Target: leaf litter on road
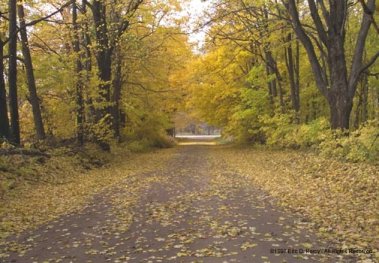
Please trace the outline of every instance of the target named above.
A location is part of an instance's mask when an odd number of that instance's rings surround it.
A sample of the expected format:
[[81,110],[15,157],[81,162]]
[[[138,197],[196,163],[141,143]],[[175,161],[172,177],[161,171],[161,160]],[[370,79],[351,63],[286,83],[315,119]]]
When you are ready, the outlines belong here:
[[[123,176],[122,166],[117,168],[120,174],[105,191],[96,190],[97,196],[80,209],[51,221],[35,231],[13,239],[13,250],[8,246],[5,254],[11,254],[10,259],[23,263],[27,259],[43,262],[141,262],[341,262],[374,262],[371,254],[360,259],[355,255],[306,253],[308,254],[272,253],[281,249],[319,249],[334,245],[342,245],[350,240],[337,240],[316,236],[319,221],[313,217],[300,215],[284,209],[280,205],[287,207],[293,202],[302,211],[307,211],[306,203],[295,199],[310,197],[317,187],[306,184],[301,188],[297,184],[282,186],[283,182],[292,184],[296,177],[306,178],[291,162],[301,157],[289,155],[275,156],[276,163],[259,163],[263,160],[268,161],[271,153],[222,147],[186,146],[159,154],[147,155],[141,159],[133,173]],[[363,245],[370,241],[371,236],[359,236]],[[319,197],[318,205],[322,206],[323,197]],[[114,167],[106,175],[114,174]],[[319,179],[323,174],[313,175]],[[143,158],[153,156],[154,160]],[[138,165],[147,168],[141,170]],[[301,166],[304,172],[309,172]]]

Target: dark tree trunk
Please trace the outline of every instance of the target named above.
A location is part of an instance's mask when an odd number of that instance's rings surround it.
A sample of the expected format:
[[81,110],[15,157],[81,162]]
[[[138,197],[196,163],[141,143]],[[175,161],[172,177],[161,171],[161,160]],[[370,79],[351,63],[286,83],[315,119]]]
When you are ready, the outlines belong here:
[[111,93],[112,63],[112,54],[113,48],[110,43],[106,15],[106,8],[102,1],[94,0],[92,4],[92,10],[95,27],[96,38],[98,47],[96,53],[97,67],[98,65],[99,76],[101,83],[99,86],[99,91],[101,98],[101,103],[108,104],[100,109],[97,115],[97,121],[101,120],[104,117],[110,112]]
[[368,119],[368,93],[369,91],[368,78],[366,74],[362,80],[362,102],[361,119],[361,123],[365,123]]
[[[83,84],[87,87],[85,83],[89,83],[90,79],[90,75],[92,70],[92,55],[90,45],[91,47],[91,39],[88,20],[84,20],[82,27],[83,31],[82,32],[82,45],[86,51],[82,55],[82,65],[85,71],[85,77]],[[87,114],[85,114],[84,119],[88,122],[92,123],[95,122],[95,118],[96,112],[91,96],[87,93],[85,93],[85,100],[84,104],[87,105],[88,109]],[[82,0],[82,7],[81,12],[82,10],[83,15],[87,17],[87,0]]]
[[280,106],[281,112],[284,113],[285,111],[284,93],[284,91],[282,85],[282,81],[281,76],[277,68],[275,73],[277,80],[278,86],[278,90]]
[[331,128],[334,129],[345,129],[345,130],[349,129],[350,125],[350,116],[352,109],[353,105],[352,101],[346,100],[341,99],[341,97],[337,95],[330,95],[330,97],[328,97],[328,101],[330,108],[330,114]]
[[[91,8],[93,16],[97,46],[96,54],[95,54],[98,70],[98,75],[100,80],[99,89],[99,95],[98,102],[102,107],[95,107],[95,121],[98,123],[103,120],[105,126],[105,130],[111,131],[111,120],[108,115],[111,114],[111,90],[112,68],[112,55],[113,47],[111,47],[107,25],[106,12],[106,7],[102,1],[98,0],[94,0],[92,3]],[[102,139],[104,138],[96,138],[98,144],[105,150],[110,150],[109,144]]]
[[17,83],[17,0],[9,0],[9,41],[8,45],[9,55],[9,72],[8,76],[9,90],[9,103],[11,122],[11,140],[14,144],[19,145],[20,143],[20,134],[19,117],[18,106]]
[[[267,84],[268,89],[269,99],[272,110],[274,110],[275,106],[274,108],[275,101],[274,103],[274,97],[276,97],[276,85],[273,81],[269,81]],[[266,74],[268,77],[272,74],[269,66],[267,62],[266,63]],[[267,60],[267,52],[266,54],[266,62]]]
[[359,128],[361,121],[361,116],[362,102],[363,98],[362,100],[363,95],[359,93],[357,94],[358,96],[358,101],[355,111],[354,118],[355,116],[354,121],[354,127],[355,129]]
[[361,124],[366,122],[367,120],[367,113],[368,93],[368,81],[367,74],[363,75],[360,82],[360,90],[358,93],[358,102],[355,110],[354,126],[357,130]]
[[[92,68],[91,53],[90,44],[91,46],[91,38],[89,32],[89,30],[88,21],[84,21],[83,25],[83,29],[82,44],[85,49],[83,60],[84,60],[84,67],[87,73],[89,73],[90,72]],[[82,0],[82,12],[85,16],[87,13],[87,0]],[[88,79],[89,81],[89,76]]]
[[[96,121],[100,121],[106,118],[105,122],[106,128],[112,129],[111,117],[112,113],[111,86],[113,60],[112,62],[113,53],[122,35],[127,29],[129,26],[129,21],[124,19],[119,19],[121,15],[118,10],[113,10],[113,18],[117,18],[116,20],[112,19],[112,15],[107,17],[106,4],[100,0],[93,0],[91,4],[88,4],[92,11],[95,32],[97,45],[95,55],[99,73],[99,79],[101,80],[101,84],[99,85],[100,101],[99,101],[102,105],[101,109],[97,110]],[[138,0],[134,1],[131,1],[124,15],[131,14],[139,7],[143,0]],[[108,21],[110,25],[108,29]],[[109,30],[110,27],[113,30]],[[108,12],[108,14],[112,12]]]
[[[347,1],[333,0],[329,2],[329,11],[323,1],[316,1],[319,5],[324,22],[319,14],[317,5],[314,0],[308,0],[307,4],[317,32],[317,38],[312,38],[316,41],[323,61],[326,59],[327,68],[320,63],[318,55],[315,50],[315,46],[311,39],[310,33],[306,31],[300,20],[297,4],[295,0],[283,1],[291,18],[293,27],[296,34],[306,50],[316,81],[317,87],[326,98],[328,102],[330,110],[330,121],[332,129],[349,129],[350,125],[349,120],[353,105],[353,101],[356,91],[358,81],[362,73],[372,65],[379,56],[379,52],[372,57],[367,64],[363,65],[363,54],[369,29],[372,23],[371,15],[364,12],[357,38],[350,70],[350,74],[347,73],[347,67],[344,47],[346,31],[345,27],[348,16],[348,5]],[[367,0],[367,8],[373,13],[375,10],[375,0]],[[328,67],[329,75],[326,73]]]
[[122,81],[122,64],[121,53],[120,55],[118,51],[116,55],[115,53],[115,67],[113,83],[113,87],[112,102],[113,102],[112,109],[112,116],[113,130],[115,138],[119,140],[120,138],[120,101],[121,97]]
[[37,93],[34,73],[31,55],[30,52],[27,34],[26,29],[24,14],[24,9],[22,3],[18,3],[18,13],[20,24],[20,29],[21,27],[20,33],[22,46],[22,50],[26,72],[27,81],[29,93],[29,100],[31,104],[32,108],[34,122],[36,133],[37,139],[42,140],[46,137],[44,128],[39,99]]
[[72,18],[74,33],[73,49],[76,54],[75,68],[76,78],[76,112],[77,134],[77,140],[79,145],[84,145],[84,110],[83,87],[83,80],[81,75],[83,68],[81,60],[80,50],[79,27],[77,21],[77,4],[75,0],[72,7]]
[[291,97],[292,107],[295,111],[298,114],[300,110],[300,97],[299,92],[300,94],[299,81],[299,48],[297,40],[296,43],[295,58],[294,60],[293,47],[293,38],[292,34],[288,34],[287,41],[289,46],[285,48],[285,57],[287,70],[289,78],[290,84]]
[[330,28],[328,46],[328,60],[330,80],[329,81],[331,88],[327,90],[326,96],[329,104],[330,110],[331,127],[334,129],[340,128],[345,129],[350,129],[350,116],[353,105],[353,96],[350,96],[348,86],[348,81],[344,45],[344,33],[333,31],[334,30],[341,30],[338,26],[337,28],[331,29]]
[[[270,81],[268,85],[271,92],[272,97],[271,102],[274,109],[275,99],[279,94],[279,103],[281,112],[284,112],[284,101],[282,85],[281,80],[281,76],[279,70],[278,70],[276,61],[273,56],[271,48],[271,42],[266,42],[264,46],[264,56],[263,58],[266,65],[266,72],[268,76],[274,75],[276,77]],[[267,21],[269,20],[269,16],[267,7],[265,6],[261,9],[264,17],[263,24],[264,32],[260,32],[260,36],[263,38],[270,34],[270,30],[269,30]]]
[[4,56],[3,51],[4,53],[4,43],[2,39],[0,39],[0,139],[5,138],[5,139],[9,139],[9,127],[8,110],[7,105],[6,92],[4,76],[4,66],[3,62]]
[[101,108],[104,108],[100,110],[101,114],[100,119],[104,117],[106,115],[110,113],[111,105],[110,107],[111,101],[111,91],[112,69],[112,54],[110,50],[102,50],[104,51],[100,51],[96,58],[97,58],[98,69],[99,71],[99,76],[102,83],[100,84],[99,89],[100,94],[101,98],[101,102],[106,104],[106,106]]
[[269,52],[266,52],[266,63],[271,74],[275,75],[275,79],[271,82],[274,89],[273,91],[273,95],[274,97],[279,96],[279,103],[281,111],[283,114],[285,112],[284,93],[282,86],[282,78],[278,68],[277,63],[273,56],[271,51],[267,51]]

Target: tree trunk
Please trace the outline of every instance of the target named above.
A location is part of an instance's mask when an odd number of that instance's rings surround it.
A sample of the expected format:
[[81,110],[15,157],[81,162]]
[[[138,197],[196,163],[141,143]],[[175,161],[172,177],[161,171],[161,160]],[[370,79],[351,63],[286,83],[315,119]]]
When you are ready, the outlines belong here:
[[32,108],[34,122],[36,133],[37,139],[42,140],[46,137],[43,123],[40,105],[39,99],[37,93],[34,73],[31,55],[30,52],[27,34],[26,29],[24,14],[24,8],[21,2],[18,5],[18,13],[20,24],[20,29],[21,27],[20,33],[22,46],[22,50],[26,72],[27,81],[29,93],[29,100],[31,104]]
[[97,60],[100,80],[101,80],[101,84],[99,86],[99,91],[101,98],[101,103],[103,103],[106,105],[100,110],[101,114],[101,115],[99,120],[105,116],[106,115],[110,113],[111,105],[110,107],[111,99],[111,91],[112,69],[112,56],[111,51],[107,49],[107,50],[102,51],[101,50],[97,56]]
[[295,58],[294,60],[292,41],[293,41],[292,34],[288,34],[287,41],[289,46],[285,48],[285,53],[286,65],[289,78],[290,84],[291,97],[292,107],[295,111],[297,114],[300,110],[300,106],[299,85],[299,67],[298,63],[299,59],[299,50],[298,43],[296,49]]
[[350,126],[350,115],[352,110],[353,104],[352,102],[346,99],[344,99],[338,96],[331,96],[328,100],[330,108],[330,114],[331,128],[334,129],[341,129],[348,130]]
[[368,77],[369,76],[365,75],[362,80],[362,90],[363,88],[362,95],[362,104],[361,119],[361,123],[365,123],[368,119],[368,92],[369,90]]
[[20,143],[20,134],[19,117],[18,106],[17,83],[17,0],[9,0],[9,42],[8,46],[9,58],[9,72],[8,76],[9,90],[9,103],[11,122],[11,140],[14,144],[19,145]]
[[282,78],[277,65],[277,61],[274,58],[271,51],[267,51],[269,52],[266,52],[266,62],[270,73],[275,75],[275,79],[273,80],[272,81],[272,86],[276,89],[273,92],[274,97],[279,96],[279,103],[281,112],[283,113],[285,112],[284,93],[282,86]]
[[96,38],[98,47],[97,46],[96,58],[98,67],[99,75],[101,82],[99,86],[99,92],[101,97],[100,102],[106,104],[106,105],[99,110],[97,116],[97,121],[101,120],[105,116],[110,113],[110,104],[111,100],[111,96],[110,88],[111,90],[112,67],[112,55],[113,47],[110,46],[109,34],[107,26],[106,12],[106,8],[102,1],[94,0],[92,4],[92,10],[95,27]]
[[82,146],[84,143],[84,111],[83,88],[83,82],[81,74],[83,69],[81,60],[80,55],[80,46],[79,33],[79,29],[77,21],[77,4],[74,0],[72,8],[72,20],[74,32],[74,36],[73,47],[74,51],[76,54],[75,68],[76,78],[76,112],[77,134],[77,140],[79,145]]
[[[376,60],[379,56],[379,52],[375,54],[365,66],[363,63],[363,55],[367,37],[372,21],[370,15],[364,12],[359,31],[357,35],[357,39],[352,60],[350,73],[348,76],[344,46],[346,31],[346,22],[348,18],[348,5],[347,1],[339,1],[337,0],[329,1],[329,9],[320,1],[324,23],[319,13],[315,0],[308,0],[306,5],[310,12],[317,34],[307,32],[300,19],[298,8],[298,4],[293,0],[282,1],[290,15],[293,27],[296,34],[306,50],[315,78],[317,87],[326,98],[329,104],[330,112],[330,120],[332,129],[349,129],[349,121],[358,80],[364,70],[368,69]],[[319,57],[315,50],[314,41],[318,43],[317,47],[325,49],[320,51],[321,60],[327,59],[327,67],[329,71],[329,75],[326,74],[326,67],[320,64]],[[375,0],[367,0],[367,7],[370,11],[375,12]]]
[[339,129],[348,130],[350,127],[350,116],[353,106],[353,97],[350,96],[347,91],[347,87],[348,87],[346,78],[344,77],[343,70],[339,69],[336,67],[333,71],[331,78],[331,82],[332,86],[330,90],[328,90],[327,95],[327,100],[329,105],[330,111],[330,121],[332,129]]
[[[96,57],[100,81],[101,79],[101,84],[99,85],[100,101],[99,101],[102,105],[101,109],[97,110],[96,121],[105,120],[105,127],[111,131],[112,127],[111,119],[112,109],[111,93],[112,67],[113,66],[112,59],[114,51],[122,35],[128,28],[130,24],[128,19],[120,19],[121,17],[125,17],[129,14],[134,13],[142,3],[144,0],[130,1],[126,14],[116,12],[119,10],[111,10],[112,15],[109,20],[107,17],[106,4],[100,0],[93,0],[91,4],[88,4],[92,11],[95,32],[97,45],[95,57]],[[108,30],[108,23],[110,24],[109,28],[116,28],[113,35]]]
[[361,79],[360,82],[360,92],[358,92],[358,102],[355,110],[354,119],[354,126],[357,130],[361,124],[366,122],[367,120],[367,116],[368,90],[368,79],[367,74],[363,74]]
[[[99,95],[98,102],[102,106],[95,109],[95,121],[98,123],[106,118],[107,118],[103,124],[105,129],[111,131],[111,127],[112,125],[109,114],[111,114],[111,91],[112,69],[112,57],[113,47],[111,47],[107,25],[106,12],[106,8],[102,1],[98,0],[94,0],[92,3],[91,8],[93,16],[97,46],[96,55],[95,53],[98,69],[98,75],[101,83],[99,85]],[[110,150],[109,144],[104,141],[103,138],[96,138],[97,142],[103,150]]]
[[[275,83],[272,82],[274,81],[269,81],[267,84],[268,89],[269,99],[272,110],[273,112],[275,108],[274,98],[276,95],[276,90]],[[267,59],[267,53],[266,56],[266,74],[268,78],[271,74],[270,67],[268,66]]]
[[114,137],[119,140],[120,138],[120,101],[121,97],[122,81],[122,61],[121,56],[118,51],[115,57],[115,69],[113,82],[113,86],[112,103],[113,101],[112,110],[112,118]]
[[276,67],[275,73],[278,85],[278,90],[280,106],[280,109],[282,113],[285,113],[285,108],[284,95],[284,91],[282,85],[282,81],[281,76],[277,68]]
[[331,30],[328,45],[328,62],[331,88],[327,92],[327,100],[328,100],[331,112],[330,111],[331,125],[332,129],[350,129],[350,115],[353,105],[353,97],[349,93],[347,71],[343,39],[340,33]]
[[[89,22],[86,20],[84,20],[82,26],[82,45],[86,51],[82,55],[82,60],[81,58],[83,68],[85,72],[85,77],[83,80],[84,87],[88,86],[85,84],[90,82],[90,77],[92,69],[92,62],[91,43],[91,39],[89,27]],[[85,96],[85,100],[84,105],[87,105],[88,109],[84,117],[87,122],[91,123],[95,122],[96,111],[91,96],[86,92],[84,92]],[[84,16],[87,17],[87,0],[82,0],[82,7],[81,11]]]
[[4,76],[4,66],[3,61],[4,53],[3,55],[4,49],[4,43],[2,39],[0,39],[0,139],[5,138],[5,139],[9,139],[9,125],[8,112],[7,105],[6,92]]
[[361,121],[361,111],[363,98],[363,94],[362,94],[358,92],[358,101],[357,105],[355,109],[354,118],[354,128],[357,129],[359,128]]

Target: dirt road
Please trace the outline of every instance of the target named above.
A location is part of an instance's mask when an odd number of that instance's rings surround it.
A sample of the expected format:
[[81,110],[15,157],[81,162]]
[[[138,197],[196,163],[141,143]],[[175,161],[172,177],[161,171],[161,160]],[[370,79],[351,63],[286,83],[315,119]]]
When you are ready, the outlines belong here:
[[[318,239],[312,232],[311,224],[305,219],[283,210],[275,204],[275,200],[239,175],[230,171],[227,163],[220,163],[212,156],[217,146],[190,145],[192,146],[179,146],[173,158],[161,169],[127,178],[115,188],[109,189],[94,197],[91,203],[78,212],[66,215],[36,230],[9,239],[7,248],[1,248],[11,255],[4,262],[30,263],[35,262],[94,262],[99,263],[110,262],[276,262],[357,262],[352,258],[343,257],[333,253],[325,253],[324,249],[332,245]],[[138,200],[131,209],[123,209],[123,204],[133,200]]]

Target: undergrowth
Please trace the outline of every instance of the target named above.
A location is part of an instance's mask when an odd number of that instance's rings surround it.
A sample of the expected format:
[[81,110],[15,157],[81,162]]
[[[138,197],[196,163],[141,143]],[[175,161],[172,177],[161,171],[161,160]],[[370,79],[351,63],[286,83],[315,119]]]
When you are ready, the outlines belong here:
[[[291,114],[279,114],[273,117],[267,119],[264,115],[260,119],[261,126],[259,129],[259,135],[265,139],[263,144],[271,148],[284,149],[311,149],[318,153],[324,157],[330,157],[351,162],[368,162],[375,163],[379,162],[379,121],[369,121],[358,129],[353,131],[331,130],[328,121],[324,118],[317,119],[309,123],[300,125],[293,122],[293,118]],[[252,136],[258,132],[256,130]]]
[[45,154],[30,156],[21,154],[5,155],[0,155],[0,199],[11,193],[21,187],[28,185],[32,185],[41,183],[54,184],[63,184],[70,180],[74,173],[82,173],[89,170],[107,165],[112,158],[112,154],[106,153],[102,151],[94,144],[88,144],[85,148],[66,147],[51,148],[43,152]]

